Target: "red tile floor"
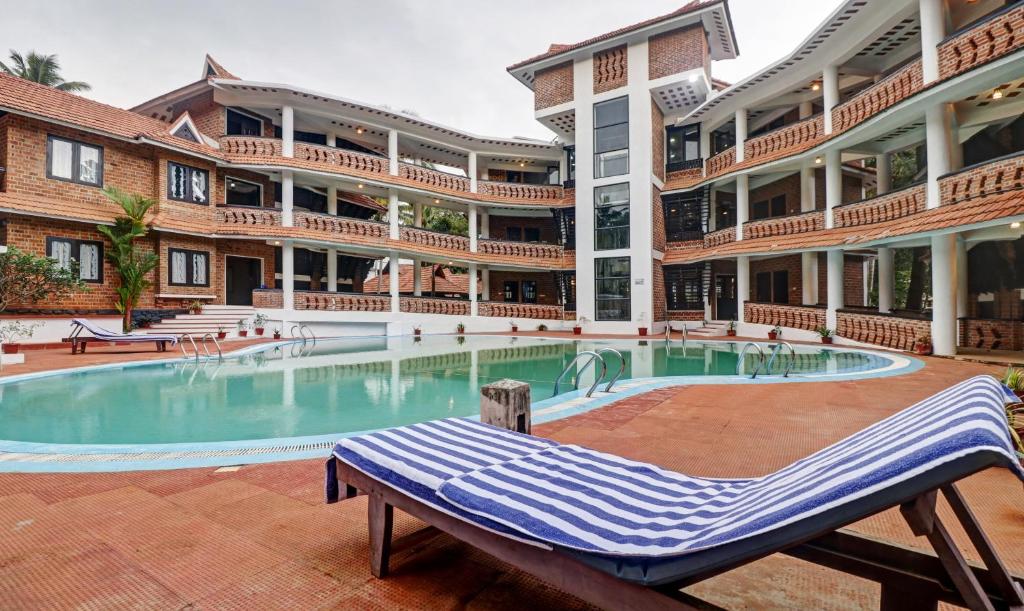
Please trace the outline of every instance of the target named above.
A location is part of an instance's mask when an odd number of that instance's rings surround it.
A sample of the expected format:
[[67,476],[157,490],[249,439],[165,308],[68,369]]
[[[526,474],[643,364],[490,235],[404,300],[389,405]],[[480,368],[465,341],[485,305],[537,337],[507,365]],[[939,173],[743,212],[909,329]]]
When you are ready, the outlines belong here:
[[[329,506],[322,504],[322,462],[315,460],[242,467],[228,473],[209,469],[103,474],[0,474],[0,609],[80,608],[437,609],[515,609],[580,608],[586,605],[443,534],[394,556],[391,577],[380,581],[369,576],[365,497]],[[535,433],[705,476],[752,476],[772,471],[952,383],[978,373],[999,373],[991,366],[930,358],[924,370],[905,376],[865,381],[763,385],[678,387],[654,391],[580,416],[537,427]],[[786,557],[773,556],[690,588],[694,594],[728,608],[859,609],[877,607],[877,585]],[[971,477],[960,486],[1014,573],[1024,572],[1024,488],[1004,470],[993,469]],[[921,547],[895,511],[855,524],[857,531]],[[420,525],[396,513],[396,535],[412,532]]]

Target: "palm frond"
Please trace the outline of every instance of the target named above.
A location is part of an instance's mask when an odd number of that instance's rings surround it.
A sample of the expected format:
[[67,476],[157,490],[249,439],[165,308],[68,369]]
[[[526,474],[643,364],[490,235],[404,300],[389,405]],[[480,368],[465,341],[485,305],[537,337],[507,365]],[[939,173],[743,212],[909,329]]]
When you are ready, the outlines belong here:
[[81,81],[69,81],[67,82],[63,82],[55,86],[56,89],[63,91],[72,93],[91,90],[91,85]]

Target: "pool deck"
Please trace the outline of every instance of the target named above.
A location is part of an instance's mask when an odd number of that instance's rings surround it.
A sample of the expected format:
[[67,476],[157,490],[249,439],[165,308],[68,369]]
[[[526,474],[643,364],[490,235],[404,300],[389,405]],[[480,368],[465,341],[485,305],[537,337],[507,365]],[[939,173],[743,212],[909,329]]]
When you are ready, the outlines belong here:
[[[0,474],[0,609],[71,608],[240,608],[457,609],[587,608],[582,603],[443,534],[394,556],[390,578],[377,581],[369,575],[365,497],[329,506],[323,504],[321,459],[230,468],[91,474]],[[999,366],[927,358],[924,369],[897,377],[839,382],[760,385],[709,385],[658,389],[578,416],[536,427],[535,433],[702,476],[735,477],[764,475],[956,382],[979,373],[1002,373]],[[782,556],[773,556],[689,588],[692,593],[724,607],[848,609],[877,608],[878,588],[875,584]],[[1013,572],[1024,575],[1024,487],[1005,470],[991,469],[966,479],[960,487]],[[98,351],[66,358],[31,353],[25,366],[5,367],[5,374],[159,356]],[[855,524],[862,533],[915,546],[926,545],[913,537],[896,511],[892,511]],[[396,511],[396,532],[399,536],[420,526]],[[953,531],[968,557],[977,558],[958,528]]]

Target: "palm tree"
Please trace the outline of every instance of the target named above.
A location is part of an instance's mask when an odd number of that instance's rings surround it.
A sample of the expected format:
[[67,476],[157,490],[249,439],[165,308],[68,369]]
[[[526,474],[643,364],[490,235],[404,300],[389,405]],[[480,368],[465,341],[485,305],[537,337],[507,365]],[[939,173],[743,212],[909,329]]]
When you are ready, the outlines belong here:
[[136,247],[136,239],[144,237],[147,233],[146,214],[155,205],[156,201],[137,194],[126,193],[114,187],[107,187],[102,191],[109,199],[120,206],[125,215],[114,218],[114,226],[98,226],[97,230],[109,239],[113,246],[106,252],[106,257],[118,272],[121,281],[116,290],[118,298],[114,305],[123,317],[123,330],[126,332],[132,329],[132,313],[141,295],[152,284],[148,276],[158,265],[158,258],[155,253],[142,251]]
[[77,81],[65,81],[60,74],[60,66],[56,55],[45,55],[30,51],[26,57],[14,50],[10,50],[11,67],[0,61],[0,70],[8,74],[63,91],[75,93],[90,90],[91,86],[85,82]]

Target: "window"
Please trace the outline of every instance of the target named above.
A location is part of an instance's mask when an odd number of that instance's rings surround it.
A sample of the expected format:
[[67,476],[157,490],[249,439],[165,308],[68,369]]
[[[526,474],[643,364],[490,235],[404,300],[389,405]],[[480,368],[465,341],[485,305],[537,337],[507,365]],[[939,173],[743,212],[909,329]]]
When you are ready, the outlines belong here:
[[565,183],[565,188],[573,188],[575,181],[575,146],[566,146],[564,148],[566,159],[567,176]]
[[506,227],[506,237],[507,241],[522,241],[523,238],[522,233],[522,228],[518,227]]
[[668,127],[666,131],[667,151],[667,172],[700,167],[700,128],[699,124],[680,127]]
[[179,286],[193,286],[204,287],[209,286],[209,253],[205,252],[170,248],[168,252],[169,262],[169,284]]
[[628,98],[623,97],[594,105],[594,178],[600,178],[628,174],[628,147],[629,143],[628,128]]
[[58,262],[62,268],[69,269],[75,261],[78,265],[80,279],[85,282],[94,283],[103,283],[103,242],[52,237],[46,237],[46,244],[47,255]]
[[630,257],[611,258],[595,259],[595,300],[596,320],[601,321],[630,321]]
[[756,290],[755,288],[756,301],[764,303],[774,303],[785,304],[789,303],[789,282],[788,271],[782,270],[771,272],[761,272],[756,274],[755,280]]
[[519,299],[519,284],[515,281],[504,281],[504,301],[510,303],[518,303]]
[[666,236],[669,241],[680,241],[701,239],[704,234],[703,214],[701,197],[688,193],[661,196],[665,219]]
[[752,207],[752,220],[755,220],[786,215],[786,198],[784,193],[771,199],[755,202]]
[[168,199],[200,204],[207,204],[209,199],[208,171],[168,161]]
[[540,242],[540,229],[533,227],[523,227],[523,241],[528,242]]
[[664,271],[667,304],[669,310],[704,310],[703,293],[703,264],[694,266],[665,266]]
[[102,186],[103,180],[103,148],[54,136],[49,136],[47,140],[47,177],[92,186]]
[[594,192],[595,230],[595,250],[605,250],[629,248],[629,183],[622,183],[601,187],[595,187]]
[[536,281],[528,280],[521,281],[521,290],[523,303],[533,304],[537,303],[537,285]]
[[226,185],[225,202],[227,205],[238,206],[245,206],[258,207],[262,206],[263,192],[260,184],[233,178],[229,176],[225,178]]
[[261,119],[252,116],[232,109],[227,109],[226,114],[226,135],[256,136],[263,136],[263,123]]

